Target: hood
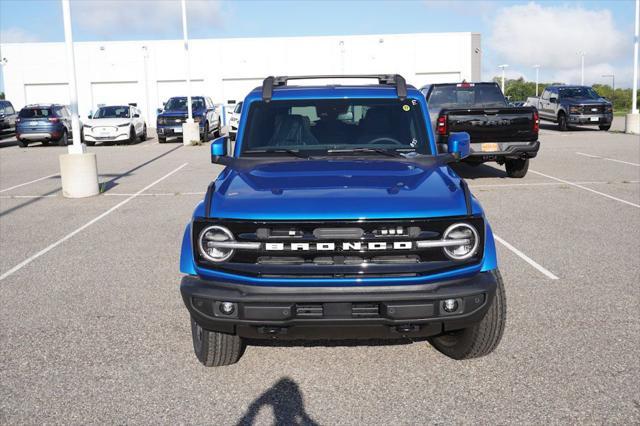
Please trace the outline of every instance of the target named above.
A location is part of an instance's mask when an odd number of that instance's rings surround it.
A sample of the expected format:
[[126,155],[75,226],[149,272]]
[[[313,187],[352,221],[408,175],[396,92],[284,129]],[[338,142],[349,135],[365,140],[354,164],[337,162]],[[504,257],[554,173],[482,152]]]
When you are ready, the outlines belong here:
[[467,213],[465,195],[460,185],[460,178],[448,167],[440,165],[426,166],[405,162],[357,160],[293,160],[261,164],[247,171],[240,171],[228,168],[220,175],[210,198],[211,217],[253,220],[302,220],[420,218],[430,217],[461,216]]
[[123,124],[130,124],[130,118],[101,118],[99,119],[92,119],[88,120],[85,124],[93,127],[110,126],[117,126]]
[[568,101],[581,104],[591,104],[589,105],[596,104],[608,105],[611,103],[610,102],[602,98],[596,99],[585,97],[566,97],[568,98],[563,98],[563,101]]
[[[159,116],[166,117],[186,117],[187,113],[187,109],[185,108],[186,109],[169,110],[165,110],[161,113],[157,115]],[[194,116],[195,115],[201,115],[205,113],[206,109],[202,108],[197,108],[192,110]]]

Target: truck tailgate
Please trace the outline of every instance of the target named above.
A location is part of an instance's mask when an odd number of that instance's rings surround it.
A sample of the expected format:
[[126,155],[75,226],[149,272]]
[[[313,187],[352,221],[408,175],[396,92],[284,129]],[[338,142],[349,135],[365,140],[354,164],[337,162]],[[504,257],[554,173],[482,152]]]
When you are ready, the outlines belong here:
[[447,128],[447,134],[454,132],[469,132],[472,143],[481,142],[537,141],[538,133],[534,125],[534,114],[537,110],[532,107],[507,107],[505,108],[485,109],[481,108],[473,109],[445,109],[440,112],[440,116],[446,116]]

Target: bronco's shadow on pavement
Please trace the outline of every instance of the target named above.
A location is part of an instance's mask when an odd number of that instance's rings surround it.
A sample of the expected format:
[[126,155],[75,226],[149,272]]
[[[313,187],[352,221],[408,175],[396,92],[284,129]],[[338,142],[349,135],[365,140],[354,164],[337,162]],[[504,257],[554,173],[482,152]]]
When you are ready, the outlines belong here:
[[506,178],[508,177],[504,168],[498,168],[505,166],[500,166],[495,163],[484,163],[474,166],[464,163],[456,163],[449,166],[461,177],[465,179],[488,178]]
[[346,347],[369,346],[383,346],[406,345],[412,344],[418,342],[427,342],[427,337],[399,337],[395,339],[337,339],[333,340],[323,339],[305,340],[299,339],[286,340],[274,339],[270,340],[254,339],[247,339],[247,344],[251,346],[276,347]]
[[297,383],[288,377],[284,377],[253,401],[242,418],[238,421],[237,426],[254,425],[261,408],[267,406],[272,408],[275,418],[273,424],[278,425],[319,425],[306,412],[304,405],[304,400]]

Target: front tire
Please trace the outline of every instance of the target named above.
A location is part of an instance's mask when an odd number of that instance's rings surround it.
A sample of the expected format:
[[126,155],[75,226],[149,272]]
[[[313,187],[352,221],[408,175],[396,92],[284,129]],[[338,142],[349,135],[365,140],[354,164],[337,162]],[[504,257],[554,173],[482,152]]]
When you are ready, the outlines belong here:
[[141,142],[142,141],[146,141],[147,137],[147,130],[146,123],[143,127],[143,131],[140,137]]
[[565,113],[561,112],[558,116],[558,127],[560,131],[567,131],[568,129],[568,125],[566,115]]
[[497,283],[496,293],[491,305],[484,318],[478,323],[468,328],[443,334],[438,336],[429,338],[430,343],[440,352],[449,357],[458,360],[468,359],[480,357],[487,355],[495,350],[501,340],[504,330],[506,322],[506,312],[507,308],[505,292],[503,282],[498,269],[492,271],[496,279]]
[[137,138],[136,135],[135,129],[132,125],[130,128],[130,130],[129,139],[125,143],[130,145],[136,143]]
[[599,129],[603,131],[608,131],[610,129],[611,125],[610,124],[608,125],[599,125]]
[[508,176],[512,178],[523,178],[526,174],[528,170],[529,164],[529,158],[525,159],[506,160],[505,165],[506,171]]
[[202,137],[201,142],[206,143],[208,140],[210,130],[209,129],[209,123],[207,122],[205,122],[204,129]]
[[207,367],[222,366],[230,365],[236,363],[242,355],[244,348],[244,343],[239,336],[217,332],[205,330],[191,317],[192,336],[195,355],[202,364]]
[[20,139],[18,139],[18,145],[23,148],[29,147],[28,146],[29,143],[27,141]]
[[160,136],[158,136],[158,142],[161,143],[166,143],[166,137]]

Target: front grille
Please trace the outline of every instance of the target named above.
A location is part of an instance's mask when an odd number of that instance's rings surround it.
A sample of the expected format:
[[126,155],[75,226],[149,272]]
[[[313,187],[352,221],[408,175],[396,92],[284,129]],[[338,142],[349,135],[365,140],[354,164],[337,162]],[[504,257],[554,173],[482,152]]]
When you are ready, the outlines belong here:
[[582,108],[582,113],[585,114],[599,114],[604,113],[604,106],[602,105],[583,105]]
[[[430,274],[479,263],[483,256],[484,226],[482,217],[455,217],[442,219],[348,221],[310,221],[306,222],[290,221],[278,221],[268,222],[202,219],[195,219],[192,228],[193,232],[194,252],[199,266],[243,275],[267,278],[285,278],[298,277],[323,279],[336,278],[410,277]],[[260,248],[237,249],[227,261],[218,263],[209,262],[200,255],[196,242],[203,228],[214,224],[228,228],[239,243],[252,243]],[[442,247],[417,246],[418,241],[439,241],[449,226],[460,221],[474,226],[478,233],[479,241],[478,249],[472,257],[463,261],[455,261],[446,256]]]

